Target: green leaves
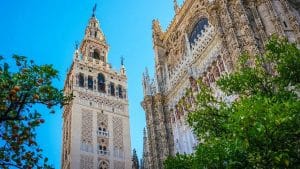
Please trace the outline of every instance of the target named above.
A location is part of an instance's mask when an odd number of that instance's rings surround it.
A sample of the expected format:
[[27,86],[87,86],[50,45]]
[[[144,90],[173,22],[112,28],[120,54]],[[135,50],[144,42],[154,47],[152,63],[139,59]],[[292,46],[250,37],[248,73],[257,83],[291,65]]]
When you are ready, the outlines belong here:
[[42,113],[31,108],[38,104],[46,105],[50,110],[54,106],[59,105],[63,106],[69,102],[72,96],[64,96],[63,91],[58,89],[52,85],[52,81],[58,77],[58,72],[54,69],[52,65],[44,65],[40,66],[31,61],[28,62],[26,57],[15,55],[13,57],[17,66],[9,66],[9,64],[5,62],[5,59],[0,59],[0,87],[1,91],[0,96],[0,147],[0,168],[9,168],[13,167],[20,168],[53,168],[47,164],[47,158],[43,159],[42,152],[36,141],[36,134],[35,129],[45,121],[42,117]]
[[[300,102],[299,97],[295,93],[299,92],[300,72],[300,51],[295,44],[290,44],[284,39],[279,39],[273,36],[266,46],[266,51],[264,55],[255,57],[255,62],[246,54],[242,55],[239,64],[238,71],[223,77],[217,83],[219,88],[228,95],[234,95],[238,97],[229,104],[225,104],[224,99],[215,98],[213,92],[205,86],[200,86],[201,89],[197,96],[197,109],[193,112],[189,113],[188,120],[189,124],[193,129],[199,140],[205,139],[205,143],[199,144],[195,153],[184,158],[178,156],[168,159],[167,167],[171,166],[175,168],[179,166],[179,162],[184,163],[189,160],[194,162],[187,168],[295,168],[299,167],[300,161]],[[175,167],[171,165],[171,160],[177,162]]]

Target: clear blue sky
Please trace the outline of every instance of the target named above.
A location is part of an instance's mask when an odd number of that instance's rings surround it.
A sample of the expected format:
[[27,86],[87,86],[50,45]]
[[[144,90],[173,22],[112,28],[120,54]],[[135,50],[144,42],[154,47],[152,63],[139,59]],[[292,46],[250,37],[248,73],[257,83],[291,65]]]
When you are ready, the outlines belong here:
[[[72,60],[75,41],[81,41],[94,4],[98,4],[96,15],[99,20],[102,29],[110,46],[109,60],[112,64],[114,68],[119,69],[120,63],[120,56],[125,56],[125,65],[127,69],[130,111],[131,143],[132,148],[136,148],[140,158],[142,153],[143,129],[145,125],[145,119],[144,112],[140,105],[143,96],[141,80],[144,69],[148,67],[153,76],[154,58],[154,53],[152,47],[152,19],[158,18],[161,22],[162,27],[165,29],[170,22],[174,14],[173,7],[173,0],[13,0],[0,0],[0,54],[8,58],[13,54],[25,55],[36,61],[39,64],[53,64],[55,68],[59,70],[60,74],[60,81],[56,83],[57,87],[62,88],[65,77],[66,71]],[[38,137],[39,143],[44,150],[44,154],[49,157],[49,161],[57,168],[61,168],[60,167],[62,132],[62,117],[61,110],[57,109],[56,115],[51,115],[45,113],[46,122],[38,131]]]

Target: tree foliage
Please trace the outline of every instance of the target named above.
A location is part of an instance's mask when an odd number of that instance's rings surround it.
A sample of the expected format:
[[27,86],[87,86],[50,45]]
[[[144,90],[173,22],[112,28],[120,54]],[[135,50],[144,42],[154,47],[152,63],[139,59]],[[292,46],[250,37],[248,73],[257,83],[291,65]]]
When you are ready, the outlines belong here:
[[139,169],[140,168],[139,163],[138,157],[135,149],[133,149],[132,162],[132,169]]
[[37,65],[32,61],[28,61],[26,57],[14,55],[13,59],[16,65],[15,67],[6,62],[2,56],[0,59],[0,137],[0,168],[19,168],[23,169],[38,168],[53,168],[47,164],[48,159],[42,156],[42,150],[36,141],[36,133],[35,129],[46,121],[42,118],[42,114],[33,107],[36,105],[45,105],[54,114],[52,107],[58,105],[62,106],[68,103],[72,96],[64,96],[62,91],[53,86],[53,80],[58,78],[58,71],[54,69],[52,65]]
[[181,168],[183,164],[187,164],[187,168],[263,168],[267,169],[272,168],[300,168],[300,102],[299,98],[300,76],[300,51],[295,44],[292,44],[283,39],[272,37],[265,46],[265,54],[256,57],[254,62],[248,54],[241,55],[238,70],[228,75],[223,76],[217,82],[218,88],[222,90],[226,96],[221,98],[214,95],[214,90],[204,85],[200,85],[200,91],[197,97],[197,109],[189,114],[188,118],[188,122],[199,139],[205,141],[199,144],[194,154],[174,157],[169,157],[165,163],[165,168]]

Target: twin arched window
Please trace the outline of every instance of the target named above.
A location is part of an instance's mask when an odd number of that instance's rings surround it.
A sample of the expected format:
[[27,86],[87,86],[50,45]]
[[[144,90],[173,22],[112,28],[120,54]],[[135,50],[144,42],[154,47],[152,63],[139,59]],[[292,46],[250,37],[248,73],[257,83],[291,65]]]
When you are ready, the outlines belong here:
[[101,73],[99,73],[98,76],[98,91],[105,93],[106,93],[105,86],[105,76]]
[[205,26],[208,26],[208,19],[206,18],[201,18],[194,27],[190,34],[189,38],[189,42],[192,44],[194,44],[196,39],[197,39],[199,38],[197,37],[202,35],[202,32],[205,28]]

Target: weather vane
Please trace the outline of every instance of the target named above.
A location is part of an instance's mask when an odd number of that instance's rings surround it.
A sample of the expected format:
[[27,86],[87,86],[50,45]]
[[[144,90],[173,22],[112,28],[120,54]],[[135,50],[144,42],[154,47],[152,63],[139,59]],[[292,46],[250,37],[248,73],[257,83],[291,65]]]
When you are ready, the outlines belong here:
[[97,5],[96,2],[93,8],[93,13],[92,15],[94,18],[96,10],[97,9]]
[[121,57],[121,65],[124,65],[124,61],[125,59],[122,55]]

